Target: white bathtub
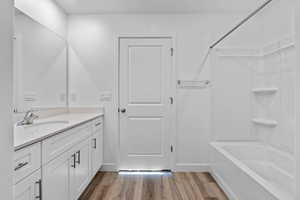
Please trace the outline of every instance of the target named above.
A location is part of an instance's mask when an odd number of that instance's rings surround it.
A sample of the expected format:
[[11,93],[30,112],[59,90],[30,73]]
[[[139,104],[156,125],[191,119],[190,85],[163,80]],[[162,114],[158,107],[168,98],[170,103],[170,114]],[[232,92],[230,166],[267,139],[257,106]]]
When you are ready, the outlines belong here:
[[212,173],[228,195],[230,199],[235,200],[294,200],[295,182],[294,176],[295,172],[294,165],[294,161],[292,156],[288,154],[255,142],[216,142],[211,143],[212,149]]

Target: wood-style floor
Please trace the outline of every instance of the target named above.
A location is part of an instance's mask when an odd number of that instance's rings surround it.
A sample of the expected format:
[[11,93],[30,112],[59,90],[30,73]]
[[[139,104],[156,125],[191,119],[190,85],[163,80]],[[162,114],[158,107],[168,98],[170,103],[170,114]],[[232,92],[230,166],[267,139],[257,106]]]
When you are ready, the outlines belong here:
[[84,193],[78,200],[229,200],[209,173],[166,173],[158,175],[131,175],[133,174],[119,175],[118,173],[108,172],[102,172],[97,174],[97,175]]

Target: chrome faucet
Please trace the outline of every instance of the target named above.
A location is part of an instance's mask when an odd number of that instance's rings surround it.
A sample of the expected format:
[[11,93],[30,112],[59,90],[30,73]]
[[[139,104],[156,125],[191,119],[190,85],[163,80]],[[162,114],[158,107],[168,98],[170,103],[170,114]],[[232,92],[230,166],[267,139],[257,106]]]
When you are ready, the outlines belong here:
[[28,110],[30,111],[27,111],[25,115],[23,120],[17,123],[19,124],[16,125],[21,126],[28,125],[32,125],[35,119],[39,118],[39,116],[34,114],[32,110]]

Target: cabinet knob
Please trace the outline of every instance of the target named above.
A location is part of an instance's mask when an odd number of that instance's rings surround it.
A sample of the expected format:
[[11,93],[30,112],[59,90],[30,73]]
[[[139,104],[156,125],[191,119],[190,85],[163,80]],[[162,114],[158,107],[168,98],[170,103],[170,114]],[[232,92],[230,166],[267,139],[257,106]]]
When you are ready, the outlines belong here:
[[126,113],[126,109],[125,108],[121,108],[123,109],[120,109],[121,114],[122,113]]

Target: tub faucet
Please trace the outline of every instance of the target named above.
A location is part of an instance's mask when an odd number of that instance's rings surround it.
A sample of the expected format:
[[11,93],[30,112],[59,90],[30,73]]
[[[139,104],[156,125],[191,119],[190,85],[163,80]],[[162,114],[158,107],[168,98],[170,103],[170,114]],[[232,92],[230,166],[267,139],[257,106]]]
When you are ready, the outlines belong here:
[[35,119],[39,118],[39,116],[34,114],[32,110],[28,110],[30,111],[27,111],[25,115],[23,120],[17,123],[19,124],[16,125],[20,126],[27,125],[32,125]]

